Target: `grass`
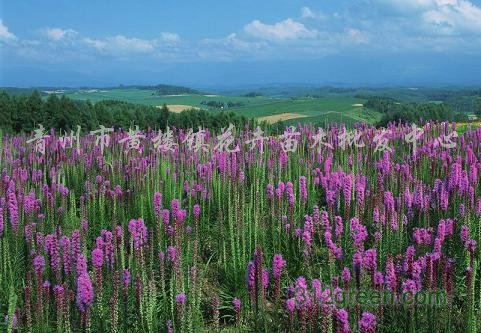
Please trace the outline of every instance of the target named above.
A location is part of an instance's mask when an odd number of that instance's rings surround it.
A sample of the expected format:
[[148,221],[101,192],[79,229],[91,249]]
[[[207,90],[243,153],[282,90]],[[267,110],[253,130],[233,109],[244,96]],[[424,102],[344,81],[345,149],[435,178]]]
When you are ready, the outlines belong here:
[[260,117],[271,116],[286,113],[295,113],[303,116],[303,118],[290,119],[284,122],[289,125],[294,125],[298,123],[327,123],[334,122],[345,123],[350,125],[356,122],[376,123],[381,117],[380,113],[358,106],[353,106],[356,104],[363,104],[365,100],[351,97],[325,97],[323,98],[282,99],[269,104],[252,107],[237,108],[236,112],[247,117]]
[[79,91],[66,93],[66,95],[71,98],[79,100],[88,100],[95,102],[108,99],[112,99],[141,104],[150,105],[176,104],[187,105],[198,107],[202,106],[201,102],[205,101],[234,102],[241,102],[247,105],[260,105],[271,102],[275,99],[268,97],[245,97],[239,96],[205,95],[194,94],[180,95],[166,95],[164,96],[156,95],[154,90],[126,89],[111,89],[107,90],[99,90],[95,92],[83,92]]
[[[67,93],[68,97],[75,99],[96,102],[107,99],[112,99],[147,105],[189,105],[195,107],[205,107],[200,103],[204,101],[230,102],[242,102],[245,106],[232,108],[228,110],[250,118],[258,118],[279,115],[285,113],[294,113],[303,117],[285,121],[290,125],[308,122],[318,123],[329,122],[342,122],[349,125],[355,122],[361,122],[374,123],[380,119],[380,113],[354,105],[363,104],[366,100],[345,96],[333,96],[318,98],[279,98],[263,96],[252,97],[217,95],[199,95],[195,94],[176,96],[163,96],[155,95],[153,90],[123,89],[112,89],[108,90],[99,90],[95,92],[85,92],[79,91]],[[211,112],[222,112],[212,108]]]

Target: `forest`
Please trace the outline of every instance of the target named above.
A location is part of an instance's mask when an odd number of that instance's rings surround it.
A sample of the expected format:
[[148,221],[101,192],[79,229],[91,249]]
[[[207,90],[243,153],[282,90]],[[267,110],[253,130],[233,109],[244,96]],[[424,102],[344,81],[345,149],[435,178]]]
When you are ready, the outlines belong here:
[[404,123],[421,122],[426,120],[441,121],[466,121],[468,118],[465,113],[455,112],[452,106],[445,103],[435,103],[431,102],[417,103],[412,102],[408,103],[402,103],[393,98],[376,96],[372,97],[369,97],[364,104],[365,107],[375,110],[383,114],[382,118],[377,125],[384,126],[391,122],[400,122]]
[[39,92],[35,90],[31,94],[11,95],[4,91],[0,92],[0,126],[3,131],[10,133],[32,132],[40,123],[46,128],[54,128],[61,131],[69,131],[79,125],[85,131],[96,129],[100,125],[125,129],[136,125],[142,128],[164,129],[168,126],[172,127],[195,128],[201,126],[215,131],[227,127],[231,123],[237,126],[255,122],[242,116],[238,116],[231,112],[219,112],[213,113],[203,110],[188,110],[181,113],[171,113],[165,105],[161,108],[112,100],[101,101],[94,104],[89,101],[77,101],[64,96],[50,95],[43,99]]

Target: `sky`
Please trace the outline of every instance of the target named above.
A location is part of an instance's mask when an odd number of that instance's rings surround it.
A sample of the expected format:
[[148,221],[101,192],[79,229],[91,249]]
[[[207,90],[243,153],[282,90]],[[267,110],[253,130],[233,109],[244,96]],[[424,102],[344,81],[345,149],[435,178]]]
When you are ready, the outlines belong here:
[[325,84],[355,86],[365,85],[481,85],[481,0],[328,0],[308,1],[286,0],[238,0],[220,1],[202,0],[114,1],[108,0],[98,1],[0,0],[0,86],[113,86],[121,84],[181,84],[196,87],[227,87],[278,84]]

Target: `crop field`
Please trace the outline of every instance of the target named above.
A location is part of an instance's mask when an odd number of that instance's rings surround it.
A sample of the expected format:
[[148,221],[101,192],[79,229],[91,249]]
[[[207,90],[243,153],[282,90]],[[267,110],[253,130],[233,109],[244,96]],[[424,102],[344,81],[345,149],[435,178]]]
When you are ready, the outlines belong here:
[[302,116],[302,118],[297,118],[285,121],[287,125],[297,124],[299,121],[303,123],[329,123],[333,122],[349,124],[350,125],[357,122],[375,123],[380,117],[379,113],[365,108],[358,105],[363,103],[363,100],[349,97],[328,97],[324,98],[283,99],[272,103],[258,106],[239,108],[234,111],[245,116],[257,118],[287,113],[294,113]]
[[[293,98],[260,96],[254,97],[219,95],[181,95],[163,96],[155,95],[153,90],[127,89],[110,89],[108,90],[97,90],[93,92],[86,92],[78,91],[65,94],[70,98],[95,102],[108,99],[114,99],[134,103],[159,106],[164,104],[171,105],[184,105],[199,108],[208,108],[200,103],[212,101],[224,103],[233,102],[240,102],[244,105],[221,110],[217,109],[209,109],[213,112],[231,111],[249,118],[259,118],[268,117],[269,122],[279,119],[287,120],[285,124],[296,124],[300,121],[304,123],[325,123],[338,122],[350,125],[356,122],[374,123],[380,119],[380,113],[361,106],[365,100],[346,96],[333,96],[318,98]],[[277,117],[284,113],[301,115],[297,117]]]
[[0,309],[2,332],[259,332],[480,332],[481,286],[478,244],[481,240],[481,128],[466,130],[448,146],[443,138],[457,129],[455,123],[427,123],[421,128],[392,124],[383,130],[364,123],[349,132],[341,125],[322,129],[306,124],[274,137],[245,127],[222,133],[185,131],[128,133],[120,131],[65,138],[50,131],[45,136],[3,135],[0,142]]
[[274,98],[260,96],[256,97],[227,96],[212,94],[193,94],[171,95],[157,95],[154,90],[140,89],[113,89],[103,90],[99,89],[94,91],[78,91],[66,93],[67,96],[74,99],[83,100],[89,100],[93,102],[109,99],[119,100],[138,104],[155,105],[153,106],[167,104],[190,105],[194,107],[202,107],[201,101],[217,101],[227,103],[228,101],[237,102],[242,102],[248,105],[250,104],[257,105],[271,102]]

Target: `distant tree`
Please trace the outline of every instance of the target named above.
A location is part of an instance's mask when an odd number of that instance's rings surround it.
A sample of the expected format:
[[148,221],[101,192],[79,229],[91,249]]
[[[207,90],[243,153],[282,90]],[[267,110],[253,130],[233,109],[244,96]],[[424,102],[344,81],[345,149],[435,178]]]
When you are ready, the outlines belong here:
[[2,91],[0,94],[0,128],[4,130],[5,131],[10,132],[12,129],[12,120],[11,116],[13,112],[13,109],[14,105],[11,98],[10,97],[6,92],[7,91]]
[[209,129],[213,132],[217,132],[222,128],[227,128],[230,122],[239,128],[255,123],[233,113],[215,112],[193,109],[178,113],[169,112],[168,108],[165,104],[161,108],[113,100],[100,101],[94,104],[89,101],[78,101],[70,99],[64,95],[60,98],[55,94],[51,94],[44,100],[38,92],[34,91],[28,95],[22,94],[13,96],[4,91],[0,95],[0,130],[7,132],[31,132],[41,123],[46,130],[52,128],[68,133],[80,126],[83,133],[96,129],[101,125],[128,130],[129,127],[137,126],[141,129],[165,130],[167,126],[179,128],[191,128],[196,129],[200,126]]
[[481,97],[478,97],[475,102],[475,111],[477,116],[480,117],[481,117]]
[[263,96],[263,93],[254,91],[252,92],[247,93],[243,96],[248,97],[254,97]]

